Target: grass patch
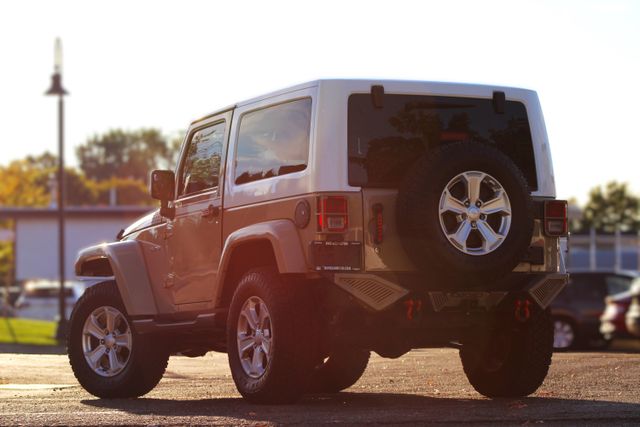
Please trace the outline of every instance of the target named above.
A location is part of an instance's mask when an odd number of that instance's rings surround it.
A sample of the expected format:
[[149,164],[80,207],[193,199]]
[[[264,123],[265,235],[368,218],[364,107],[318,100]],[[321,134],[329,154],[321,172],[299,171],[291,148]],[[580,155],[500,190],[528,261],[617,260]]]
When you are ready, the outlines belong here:
[[58,345],[55,338],[56,322],[15,318],[0,317],[0,343],[24,344],[41,345]]

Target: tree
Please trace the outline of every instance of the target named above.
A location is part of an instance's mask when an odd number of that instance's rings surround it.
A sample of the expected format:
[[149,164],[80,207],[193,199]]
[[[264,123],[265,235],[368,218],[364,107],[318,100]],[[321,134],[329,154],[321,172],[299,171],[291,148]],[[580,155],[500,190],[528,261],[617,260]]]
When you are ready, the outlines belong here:
[[598,231],[610,233],[615,231],[617,225],[622,232],[636,231],[640,230],[640,198],[630,193],[628,189],[627,183],[620,183],[613,181],[606,184],[604,190],[601,186],[593,188],[590,192],[589,200],[584,208],[581,223],[581,231],[586,231],[593,227]]
[[135,131],[112,130],[103,135],[95,136],[76,149],[80,168],[88,178],[99,181],[107,180],[114,177],[123,178],[131,178],[146,182],[150,170],[170,164],[168,143],[165,137],[157,129],[144,129]]

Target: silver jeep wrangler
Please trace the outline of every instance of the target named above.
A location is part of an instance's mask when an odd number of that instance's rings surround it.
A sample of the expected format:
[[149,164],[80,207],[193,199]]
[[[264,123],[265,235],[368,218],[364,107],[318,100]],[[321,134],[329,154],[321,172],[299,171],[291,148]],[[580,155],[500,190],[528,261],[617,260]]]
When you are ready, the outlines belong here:
[[100,397],[133,397],[148,393],[162,378],[170,353],[194,357],[213,351],[226,352],[238,392],[253,402],[292,402],[306,392],[337,392],[354,384],[365,371],[371,350],[384,357],[396,358],[415,348],[458,347],[465,373],[475,390],[489,397],[530,395],[542,384],[552,359],[553,329],[548,307],[567,282],[558,240],[567,234],[567,203],[556,199],[549,145],[537,93],[527,90],[489,86],[401,81],[323,80],[299,85],[224,108],[191,123],[175,171],[153,170],[149,190],[162,206],[125,229],[115,242],[83,250],[76,264],[76,275],[101,281],[87,291],[74,308],[68,340],[69,361],[79,382],[89,392]]

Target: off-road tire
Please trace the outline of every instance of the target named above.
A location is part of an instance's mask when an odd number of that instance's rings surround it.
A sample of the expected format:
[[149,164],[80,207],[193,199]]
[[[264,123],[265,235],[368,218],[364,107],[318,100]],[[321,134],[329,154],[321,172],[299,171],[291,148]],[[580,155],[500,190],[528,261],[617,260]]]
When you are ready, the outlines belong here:
[[[469,381],[476,391],[487,397],[523,397],[535,392],[543,382],[548,372],[553,352],[553,324],[549,309],[545,310],[534,310],[531,317],[525,324],[519,325],[514,322],[513,328],[505,327],[493,333],[483,341],[480,337],[464,342],[460,351],[460,356],[465,373]],[[491,354],[496,352],[496,348],[501,348],[496,339],[500,333],[506,340],[506,349],[500,356],[501,362],[491,368]]]
[[[233,379],[240,394],[246,399],[255,403],[294,403],[307,389],[317,352],[317,335],[313,331],[313,326],[310,297],[304,285],[283,278],[273,267],[262,267],[247,271],[240,280],[231,302],[227,323],[228,357]],[[245,372],[240,359],[238,347],[238,323],[242,307],[251,297],[257,297],[264,302],[269,312],[271,329],[270,359],[264,368],[264,373],[258,378],[253,378]]]
[[337,393],[355,384],[365,372],[370,356],[369,350],[345,349],[336,350],[321,364],[315,368],[310,384],[309,391],[317,393]]
[[[404,249],[415,266],[435,277],[432,282],[448,288],[470,288],[493,282],[509,273],[524,256],[530,244],[533,227],[533,206],[526,179],[511,159],[494,147],[477,142],[457,142],[435,148],[418,160],[407,173],[399,190],[396,209],[397,227]],[[440,224],[439,208],[442,192],[454,177],[469,171],[484,172],[497,180],[507,193],[511,207],[511,225],[503,242],[491,252],[481,255],[471,255],[458,250],[447,238]]]
[[85,359],[82,346],[82,331],[86,318],[96,309],[103,306],[110,306],[115,308],[125,315],[130,326],[131,322],[128,316],[115,282],[110,281],[98,284],[88,288],[76,304],[71,315],[69,332],[67,336],[67,350],[69,359],[74,375],[85,390],[97,397],[104,398],[125,398],[138,397],[144,395],[153,389],[163,377],[169,358],[169,352],[165,346],[148,336],[136,334],[132,329],[132,349],[126,366],[121,372],[112,377],[104,377],[99,375],[92,370]]

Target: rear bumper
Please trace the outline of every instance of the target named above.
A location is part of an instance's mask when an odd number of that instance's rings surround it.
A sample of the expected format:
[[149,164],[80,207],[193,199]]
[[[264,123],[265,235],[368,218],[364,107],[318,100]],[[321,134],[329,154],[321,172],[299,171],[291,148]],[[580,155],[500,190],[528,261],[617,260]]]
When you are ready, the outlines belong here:
[[568,275],[563,273],[523,273],[513,274],[501,281],[482,290],[466,290],[450,291],[424,288],[425,277],[421,275],[407,274],[340,273],[329,275],[328,279],[354,297],[367,308],[374,311],[384,311],[404,299],[423,300],[430,305],[434,312],[465,306],[472,307],[479,307],[489,310],[497,306],[509,295],[527,296],[543,309],[547,308],[553,300],[564,288],[568,280]]

